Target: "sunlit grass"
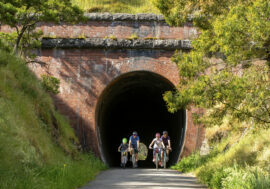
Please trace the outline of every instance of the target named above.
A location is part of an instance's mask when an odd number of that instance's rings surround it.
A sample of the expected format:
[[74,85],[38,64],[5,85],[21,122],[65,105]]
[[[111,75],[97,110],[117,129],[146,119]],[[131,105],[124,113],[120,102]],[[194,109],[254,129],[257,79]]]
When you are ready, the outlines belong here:
[[270,137],[270,129],[266,130],[262,129],[257,131],[250,132],[242,137],[241,133],[227,129],[223,129],[221,133],[228,133],[221,136],[221,142],[217,137],[213,137],[214,134],[220,135],[220,132],[215,128],[209,128],[211,134],[206,135],[212,139],[212,145],[213,149],[210,154],[201,156],[199,152],[183,159],[176,165],[172,167],[182,172],[194,172],[200,180],[211,188],[220,189],[244,189],[248,188],[253,189],[262,189],[270,187]]
[[41,83],[27,67],[24,61],[2,50],[0,45],[0,189],[46,189],[70,189],[77,188],[95,177],[99,171],[105,169],[105,165],[92,154],[84,154],[78,150],[78,146],[79,142],[74,133],[66,118],[56,111],[51,98],[42,87]]
[[157,8],[152,4],[151,0],[72,0],[72,2],[76,5],[77,5],[85,11],[88,12],[100,12],[121,13],[129,13],[133,14],[142,13],[152,13],[159,14],[159,12]]

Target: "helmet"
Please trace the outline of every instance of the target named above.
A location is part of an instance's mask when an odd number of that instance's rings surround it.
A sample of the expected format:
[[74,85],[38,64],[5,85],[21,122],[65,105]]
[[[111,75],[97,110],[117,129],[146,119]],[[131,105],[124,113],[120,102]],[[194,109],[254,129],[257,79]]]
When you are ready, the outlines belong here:
[[160,138],[160,133],[156,133],[156,135],[154,136],[158,137],[159,136]]
[[127,138],[123,138],[122,141],[125,145],[127,142]]
[[137,135],[139,134],[135,131],[131,134],[136,135]]
[[167,131],[163,131],[163,135],[166,134],[168,135],[168,132]]

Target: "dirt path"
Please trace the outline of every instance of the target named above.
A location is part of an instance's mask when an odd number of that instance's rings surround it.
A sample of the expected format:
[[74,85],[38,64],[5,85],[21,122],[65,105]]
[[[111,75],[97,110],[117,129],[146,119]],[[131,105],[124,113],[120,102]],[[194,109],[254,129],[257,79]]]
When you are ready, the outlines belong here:
[[143,189],[177,189],[175,188],[184,189],[201,189],[205,187],[197,183],[196,178],[191,176],[184,175],[176,171],[167,169],[166,170],[162,169],[157,170],[155,169],[111,169],[101,173],[101,174],[97,176],[96,180],[93,181],[80,189],[134,189],[138,188]]

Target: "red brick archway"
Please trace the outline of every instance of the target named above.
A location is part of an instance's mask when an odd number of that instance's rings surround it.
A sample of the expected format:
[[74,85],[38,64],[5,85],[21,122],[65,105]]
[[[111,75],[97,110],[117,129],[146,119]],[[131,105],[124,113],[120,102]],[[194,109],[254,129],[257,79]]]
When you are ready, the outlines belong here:
[[[98,100],[104,89],[116,78],[126,73],[137,71],[147,71],[155,73],[165,78],[177,87],[179,81],[179,77],[177,67],[170,59],[174,51],[150,50],[124,50],[82,49],[78,50],[72,49],[48,49],[41,52],[39,59],[49,63],[45,68],[39,65],[32,66],[33,71],[39,76],[43,74],[49,74],[59,78],[61,82],[60,94],[55,97],[55,101],[56,105],[61,112],[69,117],[71,123],[80,139],[83,146],[87,149],[92,149],[95,153],[100,155],[100,151],[98,147],[98,142],[95,119]],[[203,131],[194,125],[191,118],[191,112],[187,111],[187,123],[186,138],[184,148],[182,155],[187,154],[191,152],[200,145],[203,137]]]
[[[100,154],[104,162],[111,166],[118,166],[119,162],[119,155],[116,150],[123,137],[128,138],[135,129],[139,134],[141,142],[148,146],[151,142],[156,132],[168,131],[171,138],[173,150],[171,154],[169,164],[175,164],[178,160],[181,153],[184,141],[186,128],[186,110],[180,110],[176,113],[172,114],[168,112],[166,105],[162,97],[165,91],[175,90],[175,85],[166,78],[154,72],[142,70],[138,70],[121,74],[121,75],[114,79],[108,84],[99,97],[95,113],[95,123],[96,133],[98,140]],[[152,158],[151,152],[149,152],[146,161],[139,163],[143,166],[151,166],[152,164],[151,158]]]
[[[187,23],[182,27],[169,27],[162,16],[150,15],[143,14],[135,15],[115,14],[117,15],[103,14],[90,14],[88,22],[79,24],[74,26],[63,23],[59,25],[48,23],[43,23],[39,27],[47,38],[43,40],[42,49],[37,51],[37,59],[46,63],[45,67],[37,64],[29,65],[39,78],[43,74],[47,74],[52,75],[60,79],[61,83],[60,88],[60,94],[54,97],[56,107],[63,114],[67,116],[79,139],[84,149],[93,151],[96,155],[101,156],[98,141],[96,119],[96,111],[98,100],[105,89],[109,85],[117,78],[125,74],[138,71],[145,71],[154,73],[166,79],[176,87],[179,82],[179,78],[177,66],[171,60],[174,50],[179,49],[186,51],[191,49],[189,39],[198,33],[191,23]],[[204,131],[203,127],[194,125],[192,118],[192,112],[197,111],[191,108],[186,114],[186,127],[185,138],[182,151],[181,156],[187,155],[200,148],[202,142],[204,138]],[[131,40],[127,38],[134,33],[138,34],[139,39]],[[0,30],[6,32],[11,32],[10,28],[1,25]],[[109,34],[115,35],[117,39],[107,39]],[[76,39],[76,36],[84,36],[84,38]]]

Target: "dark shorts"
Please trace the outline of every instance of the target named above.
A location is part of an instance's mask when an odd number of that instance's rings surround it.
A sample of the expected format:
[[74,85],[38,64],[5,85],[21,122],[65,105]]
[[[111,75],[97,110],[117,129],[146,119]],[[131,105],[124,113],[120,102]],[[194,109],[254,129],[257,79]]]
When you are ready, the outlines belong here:
[[138,153],[138,150],[137,145],[131,144],[131,146],[134,150],[135,153]]
[[121,149],[120,152],[128,152],[128,149]]

